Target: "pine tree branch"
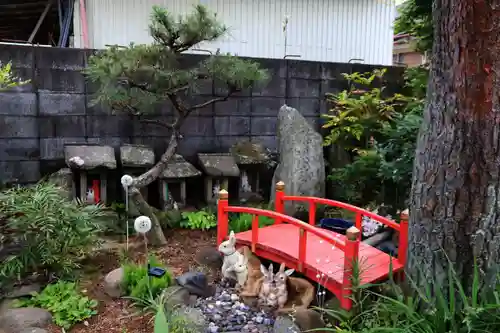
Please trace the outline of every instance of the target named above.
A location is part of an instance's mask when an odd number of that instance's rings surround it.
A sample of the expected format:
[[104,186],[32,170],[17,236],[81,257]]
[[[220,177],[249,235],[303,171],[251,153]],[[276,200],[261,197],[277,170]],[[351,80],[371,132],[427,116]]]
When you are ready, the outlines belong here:
[[233,88],[235,87],[230,87],[228,92],[225,96],[221,97],[214,98],[210,100],[203,103],[197,104],[195,105],[190,107],[189,110],[190,111],[202,108],[218,102],[227,101],[229,97],[235,93],[241,91],[241,89]]
[[171,129],[175,127],[175,122],[171,123],[161,121],[157,120],[145,119],[140,119],[139,121],[142,123],[146,124],[150,124],[162,127],[169,129]]

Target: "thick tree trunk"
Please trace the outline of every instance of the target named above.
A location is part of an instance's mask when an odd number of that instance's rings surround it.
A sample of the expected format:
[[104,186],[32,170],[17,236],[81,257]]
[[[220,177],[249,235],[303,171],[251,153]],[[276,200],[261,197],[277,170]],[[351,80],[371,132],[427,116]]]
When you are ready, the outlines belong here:
[[499,99],[500,43],[500,0],[435,0],[433,10],[435,37],[428,94],[428,103],[424,115],[424,122],[420,132],[414,170],[410,212],[409,249],[408,272],[421,284],[432,281],[437,285],[445,287],[447,283],[448,263],[452,264],[465,287],[469,286],[474,268],[474,258],[486,284],[491,283],[494,276],[489,274],[500,261],[500,103]]
[[151,230],[148,234],[148,240],[151,245],[158,246],[166,245],[167,243],[166,239],[160,224],[153,210],[141,195],[139,189],[147,186],[157,179],[167,167],[168,163],[175,153],[178,145],[177,138],[177,134],[174,132],[171,137],[167,148],[157,163],[145,173],[134,179],[133,183],[129,190],[129,197],[135,204],[140,213],[150,218],[152,222],[152,226]]

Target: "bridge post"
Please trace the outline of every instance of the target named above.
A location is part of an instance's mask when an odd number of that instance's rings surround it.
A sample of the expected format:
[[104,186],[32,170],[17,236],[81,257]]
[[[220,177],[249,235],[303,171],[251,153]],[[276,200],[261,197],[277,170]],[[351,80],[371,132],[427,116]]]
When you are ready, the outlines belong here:
[[224,240],[224,239],[228,234],[229,223],[229,219],[227,210],[228,204],[228,192],[223,189],[218,193],[217,208],[217,245],[220,245]]
[[407,256],[408,242],[408,220],[406,219],[402,219],[399,224],[400,228],[399,233],[398,257],[398,261],[404,266],[406,263]]
[[[284,193],[285,187],[285,183],[282,181],[280,181],[276,183],[275,190],[276,190],[275,195],[275,211],[278,213],[284,214],[284,201],[285,191]],[[277,218],[275,220],[275,224],[278,224],[282,222],[282,220]]]
[[[353,285],[353,275],[359,275],[359,263],[358,259],[360,239],[360,231],[357,227],[352,227],[347,230],[346,234],[346,238],[344,258],[344,268],[342,288],[340,303],[341,307],[346,310],[350,310],[352,307],[352,303],[353,303],[351,298]],[[358,276],[354,276],[354,278],[358,278]]]

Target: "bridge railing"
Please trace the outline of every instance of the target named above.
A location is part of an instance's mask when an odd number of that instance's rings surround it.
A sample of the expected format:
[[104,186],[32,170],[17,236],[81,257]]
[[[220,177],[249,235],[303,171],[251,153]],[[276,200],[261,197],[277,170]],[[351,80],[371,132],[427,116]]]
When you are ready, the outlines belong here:
[[[281,181],[276,184],[275,207],[275,211],[282,214],[285,214],[285,202],[288,201],[308,202],[309,224],[314,226],[316,223],[316,209],[317,205],[325,205],[344,209],[355,213],[355,226],[358,230],[362,230],[362,224],[363,216],[368,217],[399,232],[398,257],[398,261],[404,266],[406,262],[408,243],[408,219],[406,218],[401,220],[399,224],[394,221],[374,213],[362,208],[345,203],[329,199],[305,196],[290,196],[285,194],[285,184]],[[275,223],[280,223],[285,220],[277,219],[276,218]],[[357,236],[361,239],[361,233]]]
[[259,241],[259,216],[264,216],[275,219],[275,223],[287,222],[299,228],[299,245],[296,271],[304,273],[306,260],[307,240],[307,234],[310,233],[315,235],[344,252],[344,268],[342,286],[344,296],[341,301],[343,308],[350,308],[352,302],[349,296],[351,295],[353,265],[358,261],[360,238],[360,231],[357,227],[352,227],[347,230],[345,241],[335,237],[329,232],[315,226],[279,212],[249,207],[233,206],[229,206],[228,199],[228,192],[223,190],[219,192],[217,207],[218,218],[217,231],[217,242],[218,246],[227,236],[229,231],[229,212],[252,214],[251,241],[251,249],[255,254]]

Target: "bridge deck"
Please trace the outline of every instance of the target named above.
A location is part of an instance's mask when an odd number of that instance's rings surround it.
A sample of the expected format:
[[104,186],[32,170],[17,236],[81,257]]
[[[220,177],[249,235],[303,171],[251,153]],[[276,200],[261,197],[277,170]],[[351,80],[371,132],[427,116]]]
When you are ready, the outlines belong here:
[[[305,265],[302,272],[311,279],[318,281],[317,274],[324,274],[320,281],[328,281],[325,286],[333,292],[338,291],[338,285],[342,284],[344,272],[344,251],[335,247],[315,235],[308,233],[307,237]],[[288,267],[298,269],[297,264],[299,256],[299,228],[293,224],[282,223],[258,229],[258,241],[255,251],[257,255],[278,262],[284,262]],[[394,272],[402,271],[403,267],[395,258],[373,247],[361,242],[359,248],[359,259],[362,285],[383,280],[389,276],[391,264]],[[251,246],[252,236],[252,230],[236,234],[237,244]],[[334,232],[328,231],[344,242],[345,236]]]

